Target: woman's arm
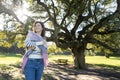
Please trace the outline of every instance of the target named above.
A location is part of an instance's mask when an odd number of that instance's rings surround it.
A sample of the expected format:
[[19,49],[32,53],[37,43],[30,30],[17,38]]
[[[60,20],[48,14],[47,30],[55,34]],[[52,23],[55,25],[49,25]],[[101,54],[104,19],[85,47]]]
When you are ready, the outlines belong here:
[[42,41],[37,42],[31,41],[28,37],[25,41],[25,46],[28,47],[35,47],[39,45],[45,45],[46,43],[44,40]]
[[32,41],[28,40],[25,41],[25,46],[28,47],[34,46],[35,48],[36,44],[36,43]]
[[45,45],[43,46],[47,47],[46,44],[47,46],[47,42],[44,40],[37,42],[32,41],[30,35],[31,34],[28,34],[25,40],[25,46],[28,47],[37,47],[39,45]]

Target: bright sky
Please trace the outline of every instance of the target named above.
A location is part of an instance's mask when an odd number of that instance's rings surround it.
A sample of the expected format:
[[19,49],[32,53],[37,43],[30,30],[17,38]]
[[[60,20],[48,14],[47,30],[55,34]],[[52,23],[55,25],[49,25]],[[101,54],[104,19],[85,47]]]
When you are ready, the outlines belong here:
[[[24,3],[22,7],[22,8],[17,9],[15,12],[15,13],[20,21],[24,22],[27,18],[26,15],[29,16],[33,14],[31,13],[26,9],[30,6],[29,5],[28,3]],[[0,30],[2,30],[3,29],[4,19],[2,15],[0,15]]]
[[26,15],[29,16],[33,13],[31,13],[26,9],[29,8],[29,4],[24,2],[23,6],[21,6],[23,7],[16,10],[18,11],[15,11],[16,14],[20,21],[24,22],[27,18]]

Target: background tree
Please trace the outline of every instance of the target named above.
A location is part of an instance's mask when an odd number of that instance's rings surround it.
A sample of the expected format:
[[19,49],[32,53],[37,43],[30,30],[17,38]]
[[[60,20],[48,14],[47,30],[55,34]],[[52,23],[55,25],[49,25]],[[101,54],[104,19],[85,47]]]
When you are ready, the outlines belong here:
[[[28,30],[25,28],[29,28],[27,26],[31,24],[36,19],[41,18],[41,19],[43,22],[48,24],[46,28],[47,32],[51,34],[47,37],[48,41],[54,41],[58,47],[64,48],[65,49],[70,48],[74,56],[74,59],[75,67],[79,69],[82,68],[86,68],[85,63],[85,55],[84,53],[89,43],[93,44],[96,46],[102,46],[107,49],[108,49],[113,52],[114,52],[118,51],[120,46],[117,46],[113,41],[111,37],[113,36],[113,33],[118,35],[120,33],[115,33],[120,31],[119,25],[118,25],[120,21],[120,0],[29,0],[30,3],[31,1],[31,5],[30,10],[33,11],[33,16],[29,17],[28,21],[25,22],[27,23],[23,23],[13,14],[8,13],[10,12],[2,11],[13,16],[16,20],[18,22],[22,24],[22,30]],[[5,7],[0,7],[0,9],[4,8]],[[53,25],[50,27],[48,26]]]
[[[70,48],[74,55],[74,62],[76,67],[79,68],[85,68],[85,57],[84,52],[86,48],[88,43],[91,43],[97,46],[103,46],[106,48],[111,50],[112,51],[118,51],[116,50],[120,48],[110,47],[110,42],[102,41],[105,38],[99,37],[100,35],[104,36],[108,34],[109,34],[108,37],[110,40],[110,33],[119,32],[120,30],[113,22],[114,26],[110,25],[108,25],[112,22],[110,21],[115,22],[117,21],[112,20],[117,18],[119,23],[119,20],[119,0],[115,1],[111,0],[104,0],[106,1],[100,0],[60,0],[56,1],[50,0],[52,1],[44,0],[44,2],[37,0],[37,3],[39,7],[37,10],[40,11],[44,11],[45,13],[44,9],[47,11],[46,16],[48,16],[48,21],[51,21],[53,24],[53,30],[49,30],[53,33],[51,34],[52,38],[52,42],[53,40],[57,45],[58,46],[62,48]],[[115,5],[113,6],[109,6],[113,4]],[[117,3],[118,5],[116,6],[115,4]],[[96,38],[101,38],[100,40]],[[111,8],[113,9],[108,9]],[[51,39],[50,37],[49,39]]]

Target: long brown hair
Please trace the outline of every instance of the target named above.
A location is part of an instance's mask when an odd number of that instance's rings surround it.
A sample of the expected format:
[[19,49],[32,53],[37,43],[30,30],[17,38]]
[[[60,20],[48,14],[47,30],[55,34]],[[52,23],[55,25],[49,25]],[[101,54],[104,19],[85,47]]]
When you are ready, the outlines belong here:
[[[35,21],[33,25],[34,28],[38,22],[39,23],[40,23],[43,29],[42,28],[41,36],[44,37],[45,37],[45,29],[44,24],[40,21]],[[35,33],[37,32],[33,29],[33,30]]]

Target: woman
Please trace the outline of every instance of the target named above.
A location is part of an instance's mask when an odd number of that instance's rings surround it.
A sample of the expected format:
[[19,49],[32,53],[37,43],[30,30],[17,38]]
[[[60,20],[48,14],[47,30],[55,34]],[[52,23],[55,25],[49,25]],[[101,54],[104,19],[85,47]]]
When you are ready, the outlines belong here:
[[[45,29],[43,23],[39,21],[36,21],[33,26],[33,31],[29,31],[25,41],[25,45],[27,49],[26,52],[28,53],[24,55],[23,60],[23,65],[25,65],[21,68],[24,70],[25,77],[25,80],[41,80],[41,77],[44,69],[44,65],[45,67],[48,63],[47,47],[47,44],[45,38]],[[26,60],[24,59],[26,56]]]

